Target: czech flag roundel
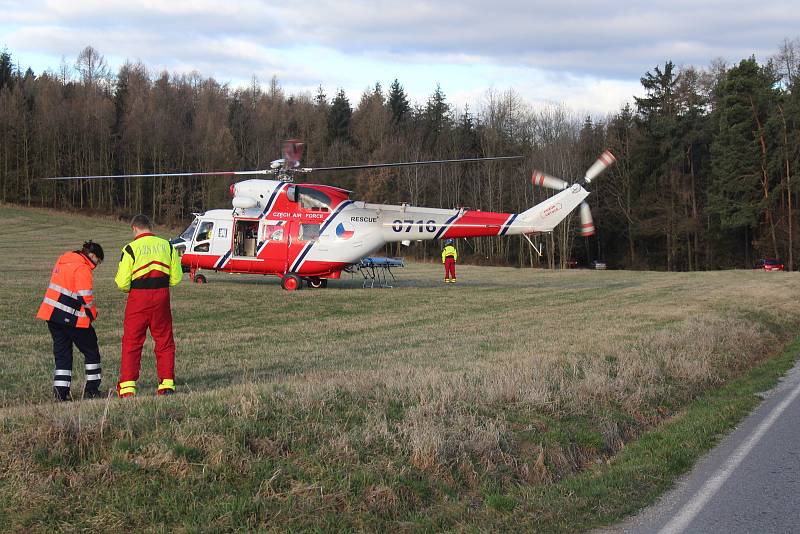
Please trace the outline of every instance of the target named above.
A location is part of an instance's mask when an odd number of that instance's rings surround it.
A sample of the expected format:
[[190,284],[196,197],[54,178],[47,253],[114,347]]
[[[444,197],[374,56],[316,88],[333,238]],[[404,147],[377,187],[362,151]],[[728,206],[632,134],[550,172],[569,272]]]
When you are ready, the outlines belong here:
[[339,223],[335,231],[337,237],[341,239],[349,239],[354,235],[354,231],[350,230],[346,230],[343,223]]

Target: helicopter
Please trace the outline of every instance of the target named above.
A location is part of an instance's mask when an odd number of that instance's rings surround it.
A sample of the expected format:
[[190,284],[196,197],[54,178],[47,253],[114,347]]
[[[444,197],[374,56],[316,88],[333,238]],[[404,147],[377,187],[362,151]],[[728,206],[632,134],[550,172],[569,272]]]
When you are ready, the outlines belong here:
[[519,159],[515,156],[372,164],[313,168],[299,166],[304,144],[297,140],[290,140],[283,143],[283,158],[273,161],[268,169],[245,171],[168,173],[45,178],[51,180],[98,179],[152,177],[268,175],[276,179],[251,178],[234,183],[229,188],[233,209],[213,209],[197,214],[191,224],[178,236],[169,241],[181,256],[182,266],[194,283],[207,283],[202,270],[279,276],[283,290],[294,291],[304,287],[325,288],[329,280],[340,278],[342,272],[384,247],[387,243],[400,242],[406,245],[415,240],[434,240],[486,236],[532,235],[551,231],[577,207],[581,205],[581,235],[592,235],[594,231],[590,210],[583,200],[590,194],[584,187],[616,160],[610,151],[605,151],[586,172],[581,180],[572,184],[538,171],[531,176],[534,185],[557,190],[556,194],[521,213],[496,213],[462,208],[448,209],[368,203],[350,198],[352,191],[329,185],[294,183],[294,176],[315,172]]

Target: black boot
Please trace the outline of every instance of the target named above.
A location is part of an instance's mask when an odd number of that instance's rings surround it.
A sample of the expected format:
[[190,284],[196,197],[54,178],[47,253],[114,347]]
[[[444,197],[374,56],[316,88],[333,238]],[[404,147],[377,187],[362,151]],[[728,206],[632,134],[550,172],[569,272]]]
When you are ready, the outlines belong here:
[[66,387],[58,387],[53,387],[53,392],[55,400],[60,402],[65,401],[71,401],[70,389]]

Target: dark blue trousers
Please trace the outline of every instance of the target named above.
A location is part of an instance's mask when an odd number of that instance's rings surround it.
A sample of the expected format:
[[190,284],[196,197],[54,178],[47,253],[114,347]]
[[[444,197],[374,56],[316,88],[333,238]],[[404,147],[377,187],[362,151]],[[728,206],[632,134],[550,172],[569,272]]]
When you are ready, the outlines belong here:
[[93,327],[83,328],[77,328],[52,322],[47,322],[53,341],[53,350],[55,362],[53,385],[54,393],[58,399],[65,400],[69,399],[72,377],[73,355],[73,344],[84,355],[86,379],[85,393],[90,396],[96,396],[101,382],[101,361],[96,333]]

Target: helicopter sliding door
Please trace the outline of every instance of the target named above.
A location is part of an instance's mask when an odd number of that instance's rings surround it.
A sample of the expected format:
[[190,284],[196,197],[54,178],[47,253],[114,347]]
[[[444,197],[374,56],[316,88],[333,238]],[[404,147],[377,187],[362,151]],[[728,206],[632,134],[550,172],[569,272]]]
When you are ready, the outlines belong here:
[[234,226],[234,230],[233,249],[232,254],[234,258],[244,258],[255,259],[257,255],[257,250],[259,221],[256,219],[235,219]]
[[288,247],[291,239],[290,236],[294,223],[282,221],[268,221],[262,220],[256,253],[260,261],[258,269],[266,274],[282,274],[286,272],[287,266],[287,257]]

